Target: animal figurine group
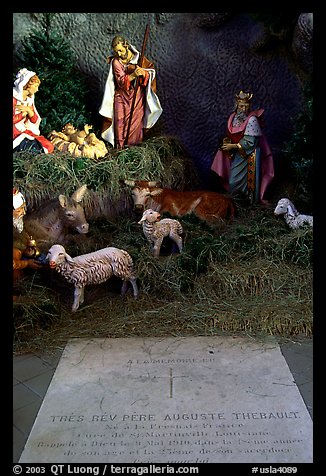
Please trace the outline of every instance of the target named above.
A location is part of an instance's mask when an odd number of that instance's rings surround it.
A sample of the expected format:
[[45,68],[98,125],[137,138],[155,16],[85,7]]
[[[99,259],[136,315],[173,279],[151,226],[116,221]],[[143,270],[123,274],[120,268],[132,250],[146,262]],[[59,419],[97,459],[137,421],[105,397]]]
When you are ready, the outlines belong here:
[[74,284],[74,299],[71,312],[75,312],[84,301],[84,289],[86,285],[93,284],[100,284],[110,279],[113,275],[122,279],[123,283],[121,291],[122,296],[126,293],[129,281],[132,286],[135,300],[138,296],[138,290],[135,273],[133,267],[133,261],[129,253],[124,250],[113,247],[108,247],[89,253],[72,258],[66,251],[62,245],[56,244],[49,248],[47,256],[50,268],[54,269],[70,283]]
[[285,222],[292,230],[300,228],[304,226],[313,227],[313,216],[299,213],[292,202],[287,198],[281,198],[278,202],[274,211],[274,215],[277,216],[281,215],[284,216]]
[[[71,312],[75,312],[84,301],[84,290],[86,285],[106,282],[113,276],[121,278],[123,282],[120,295],[125,295],[129,282],[132,287],[134,299],[138,297],[137,277],[134,268],[133,260],[127,251],[113,247],[108,247],[72,258],[64,248],[66,235],[69,229],[73,228],[80,233],[86,234],[89,228],[81,202],[87,190],[87,185],[82,185],[70,197],[60,194],[57,200],[40,212],[34,212],[26,218],[25,225],[26,229],[33,237],[37,237],[37,242],[42,244],[42,236],[46,235],[48,248],[46,259],[51,269],[55,269],[68,282],[74,284],[74,298]],[[144,198],[160,196],[162,192],[164,199],[157,208],[174,211],[174,216],[182,216],[197,209],[202,202],[203,206],[201,213],[202,218],[208,220],[209,211],[214,207],[217,215],[219,199],[214,195],[215,202],[208,208],[208,198],[200,194],[189,196],[183,191],[175,200],[176,196],[163,193],[161,189],[156,188],[149,181],[146,186],[141,187],[139,183],[133,187],[134,206],[139,205],[138,200],[140,196],[144,199],[141,208],[149,202]],[[159,258],[163,240],[166,236],[177,245],[180,254],[183,250],[183,228],[179,220],[171,218],[161,218],[161,212],[152,208],[146,208],[137,224],[142,225],[143,234],[151,245],[153,256]],[[313,226],[313,216],[299,214],[292,202],[287,198],[283,198],[278,201],[274,211],[274,216],[283,215],[288,226],[293,230],[303,226]],[[227,216],[227,209],[233,217],[234,207],[227,197],[226,201],[221,200],[220,219]],[[203,210],[207,207],[205,215]]]
[[153,252],[155,257],[159,257],[161,247],[164,237],[168,237],[175,242],[181,254],[183,247],[183,243],[181,235],[183,232],[182,224],[177,220],[169,218],[161,219],[160,213],[151,209],[144,210],[141,220],[137,223],[142,225],[144,234],[147,239],[153,246]]

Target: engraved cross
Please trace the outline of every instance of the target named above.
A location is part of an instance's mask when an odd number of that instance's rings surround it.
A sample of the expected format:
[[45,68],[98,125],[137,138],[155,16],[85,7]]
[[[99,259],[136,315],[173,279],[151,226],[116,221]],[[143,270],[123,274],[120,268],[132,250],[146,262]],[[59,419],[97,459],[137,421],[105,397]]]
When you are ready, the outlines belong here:
[[173,376],[173,369],[171,368],[169,368],[169,376],[167,377],[153,377],[159,379],[164,378],[168,378],[169,380],[169,398],[172,398],[173,396],[173,379],[180,378],[189,378],[189,376],[182,376],[184,375],[178,376]]

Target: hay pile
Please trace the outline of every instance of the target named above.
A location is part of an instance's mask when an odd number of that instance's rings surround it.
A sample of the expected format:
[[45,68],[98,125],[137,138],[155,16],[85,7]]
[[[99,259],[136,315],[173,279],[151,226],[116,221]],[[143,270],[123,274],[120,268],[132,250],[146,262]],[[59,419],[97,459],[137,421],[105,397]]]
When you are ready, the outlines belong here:
[[111,148],[106,156],[101,159],[75,158],[71,154],[62,152],[56,150],[53,154],[35,154],[28,152],[15,153],[13,157],[13,172],[14,184],[25,196],[30,209],[39,208],[43,202],[57,196],[61,193],[69,195],[82,184],[87,184],[91,192],[85,202],[85,209],[91,214],[96,206],[96,199],[100,202],[103,197],[109,197],[111,202],[118,202],[123,194],[122,183],[124,179],[147,180],[156,180],[161,182],[162,186],[180,190],[196,186],[197,176],[193,163],[175,138],[171,137],[155,137],[139,145],[121,150]]
[[[180,219],[184,229],[184,250],[182,254],[173,254],[170,241],[164,242],[161,256],[155,260],[138,222],[139,217],[128,213],[90,220],[90,231],[87,237],[76,236],[67,249],[73,257],[108,245],[126,249],[134,259],[140,292],[139,300],[134,300],[131,291],[123,300],[119,294],[122,283],[114,277],[107,283],[86,287],[85,302],[75,314],[70,313],[73,297],[73,287],[65,282],[56,272],[46,268],[41,271],[28,270],[20,284],[20,295],[14,303],[14,345],[16,353],[63,348],[70,337],[107,337],[213,335],[240,333],[255,336],[273,335],[285,337],[304,335],[311,336],[313,332],[312,279],[313,238],[311,229],[289,230],[284,221],[274,217],[272,208],[244,207],[240,203],[233,223],[217,228],[207,225],[191,215]],[[147,169],[137,171],[137,155],[140,149],[138,145],[127,164],[127,150],[119,152],[119,157],[98,163],[87,164],[85,174],[96,171],[94,177],[87,176],[97,191],[111,187],[112,193],[121,178],[157,179],[174,188],[186,188],[190,174],[184,174],[190,163],[160,150],[161,165],[152,166],[149,152],[143,159]],[[59,172],[59,157],[53,165],[49,157],[38,156],[38,160],[44,160],[52,170],[58,168],[56,190],[67,182],[67,190],[75,188],[70,179],[80,183],[81,175],[73,175],[73,159],[61,159],[62,177]],[[25,179],[19,176],[16,162],[16,181],[21,180],[23,190],[33,194],[32,183],[36,183],[34,199],[46,192],[41,185],[47,174],[38,177],[32,165],[37,159],[25,163]],[[117,162],[121,160],[122,165],[119,172]],[[110,186],[105,178],[110,175]],[[177,168],[182,176],[176,176]],[[24,169],[22,160],[19,170]],[[97,168],[101,163],[104,169]]]

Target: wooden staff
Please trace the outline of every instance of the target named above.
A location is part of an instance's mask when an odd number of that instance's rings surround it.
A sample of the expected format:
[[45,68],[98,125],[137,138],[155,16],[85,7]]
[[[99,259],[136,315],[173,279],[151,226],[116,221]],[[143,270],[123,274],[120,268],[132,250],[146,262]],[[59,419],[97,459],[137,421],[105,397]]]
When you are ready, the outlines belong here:
[[[141,78],[137,77],[135,86],[133,99],[130,111],[130,113],[127,131],[124,144],[127,145],[128,140],[130,132],[131,125],[135,104],[137,92],[139,87],[140,79]],[[138,64],[141,68],[142,67],[145,49],[149,34],[149,26],[147,23],[144,36],[142,48],[141,53]]]

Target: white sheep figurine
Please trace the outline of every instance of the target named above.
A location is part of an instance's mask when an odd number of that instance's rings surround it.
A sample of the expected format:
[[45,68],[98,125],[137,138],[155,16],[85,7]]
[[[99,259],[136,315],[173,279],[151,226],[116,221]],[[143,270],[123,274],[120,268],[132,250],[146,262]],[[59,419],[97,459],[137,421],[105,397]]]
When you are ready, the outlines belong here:
[[153,246],[153,253],[157,258],[160,254],[160,250],[164,237],[169,237],[177,244],[180,254],[183,248],[183,243],[181,235],[183,232],[182,226],[178,220],[167,218],[160,220],[160,213],[151,209],[146,209],[143,213],[142,217],[138,224],[142,224],[144,234],[147,239]]
[[122,279],[123,283],[120,295],[124,295],[127,290],[128,282],[132,284],[134,298],[138,298],[138,289],[133,268],[133,261],[130,255],[124,250],[112,247],[108,247],[89,253],[74,257],[69,256],[62,245],[55,244],[48,250],[47,257],[50,268],[54,269],[70,283],[75,284],[74,296],[74,300],[71,312],[75,312],[84,301],[84,289],[86,285],[103,283],[109,279],[114,275]]
[[313,227],[313,216],[309,215],[300,214],[296,209],[293,203],[287,198],[281,198],[278,202],[276,207],[274,211],[274,215],[284,215],[285,220],[288,226],[292,229],[297,229],[305,225]]

